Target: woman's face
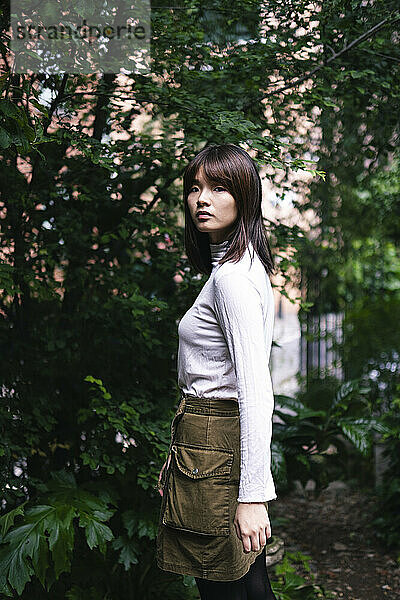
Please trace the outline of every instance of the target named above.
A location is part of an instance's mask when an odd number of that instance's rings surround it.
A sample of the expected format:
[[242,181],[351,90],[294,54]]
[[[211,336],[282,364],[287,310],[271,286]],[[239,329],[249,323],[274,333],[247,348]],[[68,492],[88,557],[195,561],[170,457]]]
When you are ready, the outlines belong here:
[[[234,197],[225,189],[219,185],[208,186],[203,176],[203,168],[200,166],[192,185],[187,200],[191,216],[197,228],[201,232],[208,232],[210,243],[218,243],[224,241],[232,230],[238,213]],[[209,215],[198,215],[198,211],[205,211]]]

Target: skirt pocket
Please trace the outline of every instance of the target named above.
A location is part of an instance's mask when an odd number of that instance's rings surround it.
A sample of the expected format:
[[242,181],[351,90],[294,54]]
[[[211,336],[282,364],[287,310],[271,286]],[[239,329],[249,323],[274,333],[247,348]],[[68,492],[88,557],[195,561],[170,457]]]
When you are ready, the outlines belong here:
[[229,536],[230,532],[229,511],[229,486],[234,454],[231,450],[199,446],[183,443],[176,443],[171,446],[172,455],[167,487],[163,518],[163,524],[177,529],[205,535]]

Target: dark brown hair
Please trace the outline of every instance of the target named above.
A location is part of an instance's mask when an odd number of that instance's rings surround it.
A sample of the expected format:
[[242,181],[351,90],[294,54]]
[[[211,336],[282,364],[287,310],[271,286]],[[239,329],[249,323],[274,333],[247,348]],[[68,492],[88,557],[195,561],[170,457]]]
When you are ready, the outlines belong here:
[[275,266],[263,221],[261,209],[262,195],[262,185],[256,164],[246,151],[237,145],[228,143],[207,145],[198,153],[186,167],[183,177],[183,197],[185,209],[185,249],[190,263],[197,272],[209,275],[212,269],[208,232],[200,232],[196,227],[189,210],[187,199],[200,167],[203,167],[204,177],[209,185],[221,185],[235,198],[238,214],[234,228],[228,237],[230,243],[225,255],[218,264],[231,260],[237,263],[243,255],[250,241],[269,275],[275,273]]

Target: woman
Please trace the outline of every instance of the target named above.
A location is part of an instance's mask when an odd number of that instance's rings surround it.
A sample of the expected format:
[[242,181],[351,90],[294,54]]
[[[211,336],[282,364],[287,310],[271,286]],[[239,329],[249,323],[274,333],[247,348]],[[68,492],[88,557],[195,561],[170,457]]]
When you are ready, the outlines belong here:
[[163,570],[194,576],[202,599],[257,600],[276,599],[271,589],[265,562],[265,545],[271,534],[267,502],[277,498],[270,467],[272,424],[274,401],[269,365],[274,319],[274,300],[269,274],[274,272],[273,260],[263,224],[261,210],[262,190],[260,177],[254,162],[241,147],[231,144],[206,146],[191,162],[184,172],[185,245],[188,258],[195,270],[209,276],[198,297],[179,322],[178,381],[181,395],[179,405],[171,425],[171,442],[167,460],[161,471],[159,488],[162,499],[157,539],[157,564]]

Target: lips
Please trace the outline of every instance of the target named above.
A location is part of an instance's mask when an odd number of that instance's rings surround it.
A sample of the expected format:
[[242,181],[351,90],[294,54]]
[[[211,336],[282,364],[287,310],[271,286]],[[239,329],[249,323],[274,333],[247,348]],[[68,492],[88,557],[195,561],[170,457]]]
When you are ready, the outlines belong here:
[[200,211],[196,213],[197,218],[198,217],[203,215],[208,216],[212,216],[211,214],[206,211]]

